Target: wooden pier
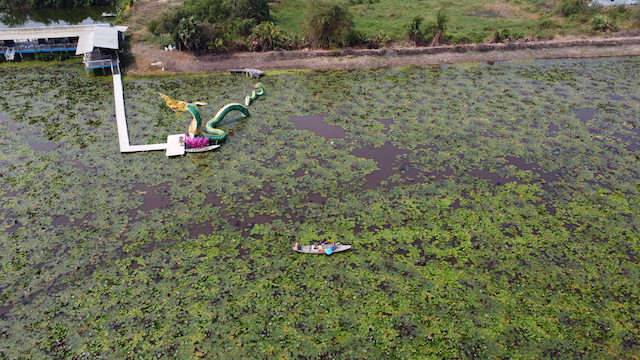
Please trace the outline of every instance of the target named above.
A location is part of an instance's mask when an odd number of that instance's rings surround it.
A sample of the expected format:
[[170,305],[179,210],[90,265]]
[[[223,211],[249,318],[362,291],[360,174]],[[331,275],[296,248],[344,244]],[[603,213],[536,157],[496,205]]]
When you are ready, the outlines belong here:
[[179,137],[185,136],[181,134],[177,135],[169,135],[167,143],[152,144],[144,145],[131,145],[129,139],[124,100],[123,86],[121,74],[113,74],[114,96],[116,119],[120,151],[124,153],[129,152],[154,151],[166,150],[168,156],[176,156],[185,154],[184,143],[179,143]]

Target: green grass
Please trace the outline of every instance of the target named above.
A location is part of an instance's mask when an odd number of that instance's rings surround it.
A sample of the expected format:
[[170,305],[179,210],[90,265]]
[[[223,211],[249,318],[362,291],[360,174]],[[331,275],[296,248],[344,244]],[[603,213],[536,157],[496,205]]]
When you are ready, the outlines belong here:
[[[590,8],[591,13],[573,18],[562,18],[556,6],[559,2],[546,2],[551,7],[543,7],[540,2],[524,0],[518,1],[467,0],[457,1],[429,0],[382,0],[369,4],[348,5],[356,26],[356,30],[366,35],[385,34],[397,41],[406,40],[405,31],[415,16],[423,16],[427,22],[435,22],[435,13],[441,8],[445,9],[449,18],[447,33],[454,42],[467,41],[481,42],[489,38],[497,31],[507,30],[515,39],[527,36],[551,37],[557,35],[572,35],[592,33],[587,21],[592,15],[600,12],[610,14],[615,20],[618,30],[628,30],[637,28],[638,22],[626,11],[621,12],[626,16],[616,15],[621,9],[609,7]],[[290,34],[300,34],[302,24],[305,14],[306,0],[289,0],[270,7],[271,15],[275,23]],[[556,25],[548,29],[540,25],[547,19],[552,20]]]
[[[484,36],[488,36],[497,30],[508,29],[513,33],[526,35],[539,33],[538,22],[541,16],[545,13],[527,3],[516,5],[510,1],[501,7],[516,10],[507,12],[501,15],[491,9],[482,7],[495,3],[487,0],[479,1],[466,0],[453,2],[437,0],[409,1],[387,0],[381,0],[377,3],[352,5],[349,8],[354,17],[357,30],[367,34],[376,34],[381,32],[388,35],[397,40],[404,40],[405,30],[416,15],[424,16],[428,22],[435,22],[435,14],[438,9],[445,8],[449,17],[450,35],[459,37],[470,34],[480,34]],[[304,18],[306,0],[290,0],[270,8],[272,17],[278,26],[290,33],[299,33],[301,24]]]
[[[637,57],[553,60],[335,71],[277,71],[261,79],[269,93],[250,105],[251,118],[225,120],[220,126],[233,135],[218,151],[168,159],[160,152],[119,154],[110,78],[87,77],[78,63],[44,68],[0,67],[0,80],[10,85],[0,95],[0,145],[0,315],[0,359],[196,358],[211,359],[491,359],[630,359],[640,357],[638,318],[640,299],[638,149],[640,98]],[[240,101],[253,84],[246,76],[218,75],[125,78],[126,107],[132,144],[166,141],[167,134],[184,132],[190,119],[171,113],[157,93],[161,91],[177,99],[210,103],[201,109],[206,119],[227,102]],[[292,243],[313,243],[332,239],[354,245],[351,251],[328,256],[312,256],[291,252]],[[295,126],[293,116],[341,128],[346,136],[330,139]],[[368,179],[386,165],[394,170],[375,187],[362,191]],[[378,151],[376,159],[354,155],[354,149]],[[395,149],[397,157],[385,157],[384,149]]]

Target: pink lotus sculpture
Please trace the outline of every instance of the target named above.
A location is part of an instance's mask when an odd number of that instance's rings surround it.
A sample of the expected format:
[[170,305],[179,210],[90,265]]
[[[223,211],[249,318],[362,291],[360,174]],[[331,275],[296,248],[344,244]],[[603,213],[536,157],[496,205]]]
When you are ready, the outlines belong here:
[[195,137],[185,136],[185,141],[188,146],[188,147],[193,148],[201,147],[209,145],[209,138],[207,137]]

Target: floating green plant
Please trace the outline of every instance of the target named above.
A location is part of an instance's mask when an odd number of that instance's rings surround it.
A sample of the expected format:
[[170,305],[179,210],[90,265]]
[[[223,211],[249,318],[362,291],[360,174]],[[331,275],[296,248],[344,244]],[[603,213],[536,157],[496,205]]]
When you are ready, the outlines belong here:
[[[252,105],[252,118],[227,120],[219,125],[231,135],[225,146],[214,152],[167,159],[162,153],[119,153],[110,78],[89,76],[75,62],[55,69],[1,66],[0,78],[13,84],[0,94],[0,191],[0,318],[0,358],[274,358],[297,359],[340,358],[402,359],[493,358],[631,358],[640,356],[637,321],[639,306],[638,175],[639,57],[577,59],[342,71],[282,71],[262,78],[270,95]],[[173,98],[208,101],[211,107],[243,99],[254,83],[244,77],[214,75],[125,78],[126,107],[132,143],[164,142],[167,134],[185,131],[189,120],[167,110],[157,93],[170,91]],[[353,245],[352,251],[326,256],[306,256],[289,251],[294,242],[313,243],[332,240]],[[584,120],[579,109],[593,109]]]

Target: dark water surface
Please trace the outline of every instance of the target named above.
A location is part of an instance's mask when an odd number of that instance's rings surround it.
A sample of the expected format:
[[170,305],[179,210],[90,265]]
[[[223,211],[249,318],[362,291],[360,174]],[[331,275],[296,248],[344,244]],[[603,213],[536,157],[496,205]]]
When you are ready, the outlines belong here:
[[377,147],[367,146],[369,147],[355,149],[351,154],[355,156],[375,160],[379,169],[372,172],[365,177],[366,181],[363,187],[364,190],[372,189],[379,185],[383,181],[387,179],[396,172],[394,169],[395,164],[399,156],[409,153],[408,150],[403,150],[396,147],[387,141],[382,147]]
[[338,126],[334,126],[326,123],[322,120],[327,117],[329,113],[320,113],[315,115],[303,116],[291,116],[290,119],[295,125],[298,130],[307,130],[311,131],[317,135],[330,139],[341,139],[345,137],[346,133],[344,129]]
[[53,8],[25,10],[13,10],[5,12],[0,12],[0,29],[7,28],[36,27],[78,25],[86,25],[108,23],[102,16],[102,12],[111,13],[115,12],[113,7],[91,7],[89,8]]

